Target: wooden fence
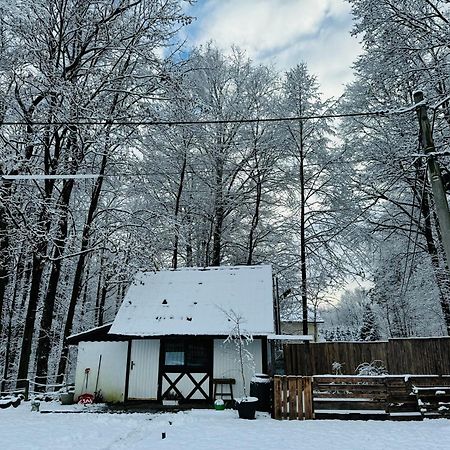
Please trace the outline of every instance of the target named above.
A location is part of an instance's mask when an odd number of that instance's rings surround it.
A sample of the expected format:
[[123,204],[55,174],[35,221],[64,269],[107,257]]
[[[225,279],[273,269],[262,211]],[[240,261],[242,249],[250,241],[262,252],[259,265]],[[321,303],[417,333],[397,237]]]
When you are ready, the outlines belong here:
[[421,420],[425,417],[450,417],[450,376],[428,376],[424,375],[408,376],[350,376],[318,375],[313,377],[307,376],[274,376],[273,399],[273,418],[278,419],[301,420],[305,419],[386,420]]
[[425,338],[391,339],[387,341],[369,342],[331,342],[300,344],[284,344],[284,351],[285,371],[286,375],[317,375],[333,373],[332,367],[335,362],[341,364],[341,374],[354,375],[357,367],[363,363],[370,363],[376,360],[381,361],[389,374],[409,374],[442,375],[450,374],[450,337],[442,337],[438,338]]
[[280,376],[274,376],[274,387],[273,391],[274,405],[274,419],[307,420],[314,418],[313,401],[312,377]]

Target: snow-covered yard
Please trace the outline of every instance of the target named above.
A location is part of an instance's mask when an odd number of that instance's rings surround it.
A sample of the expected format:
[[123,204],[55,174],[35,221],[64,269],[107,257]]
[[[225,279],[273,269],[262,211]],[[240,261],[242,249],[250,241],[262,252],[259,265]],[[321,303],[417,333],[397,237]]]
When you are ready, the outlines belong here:
[[[0,410],[0,422],[1,448],[11,450],[21,449],[90,450],[114,449],[141,450],[175,449],[180,450],[226,450],[235,449],[256,450],[341,449],[345,450],[394,449],[448,449],[450,440],[450,422],[446,420],[428,420],[423,422],[329,421],[275,421],[264,415],[259,415],[256,421],[238,420],[234,411],[197,410],[177,413],[147,414],[142,413],[128,414],[83,413],[79,414],[42,414],[30,411],[28,403],[15,409]],[[160,437],[166,432],[166,440]]]

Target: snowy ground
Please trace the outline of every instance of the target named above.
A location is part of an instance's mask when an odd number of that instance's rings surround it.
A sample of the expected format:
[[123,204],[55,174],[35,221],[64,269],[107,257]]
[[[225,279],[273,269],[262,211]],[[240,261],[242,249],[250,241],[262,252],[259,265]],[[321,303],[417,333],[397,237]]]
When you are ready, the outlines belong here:
[[[232,449],[261,450],[337,449],[342,450],[400,449],[405,450],[450,449],[450,422],[444,419],[419,422],[333,421],[275,421],[262,414],[254,421],[239,420],[234,411],[198,410],[178,413],[150,414],[100,414],[96,413],[46,414],[30,412],[30,404],[24,404],[15,409],[0,410],[0,448],[10,450],[22,449],[89,450],[117,449],[138,450],[228,450]],[[163,441],[160,436],[164,431],[167,437]]]

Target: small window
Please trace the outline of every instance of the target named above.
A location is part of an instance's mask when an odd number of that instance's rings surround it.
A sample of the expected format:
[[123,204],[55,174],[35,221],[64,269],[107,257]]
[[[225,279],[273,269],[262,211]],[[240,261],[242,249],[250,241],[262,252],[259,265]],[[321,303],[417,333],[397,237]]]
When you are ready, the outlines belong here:
[[165,366],[183,366],[185,362],[185,356],[184,347],[182,343],[167,343],[165,353]]
[[178,368],[181,366],[188,370],[189,368],[198,369],[207,368],[210,363],[211,351],[208,342],[200,340],[188,340],[190,341],[178,342],[168,342],[165,344],[164,365],[173,367],[178,366]]
[[208,364],[208,351],[207,344],[203,342],[198,342],[194,343],[188,343],[186,346],[186,365],[190,367],[206,367]]

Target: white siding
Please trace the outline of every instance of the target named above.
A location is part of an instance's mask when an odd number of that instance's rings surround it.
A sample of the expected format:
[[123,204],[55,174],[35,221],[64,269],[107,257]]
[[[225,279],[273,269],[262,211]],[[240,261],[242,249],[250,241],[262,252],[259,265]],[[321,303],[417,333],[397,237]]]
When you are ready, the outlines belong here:
[[[78,352],[75,382],[75,402],[81,393],[94,393],[98,375],[98,390],[101,389],[104,400],[110,402],[124,402],[127,349],[128,345],[127,342],[80,342],[78,346]],[[85,372],[86,368],[90,369],[88,377],[86,378]],[[99,374],[98,370],[100,355],[101,355],[101,364]]]
[[158,382],[159,357],[160,351],[160,339],[150,339],[148,340],[133,340],[131,350],[130,372],[128,396],[129,399],[146,399],[148,400],[157,398]]
[[[234,398],[243,397],[243,386],[242,377],[240,371],[240,365],[238,353],[236,346],[233,342],[224,343],[222,339],[214,339],[214,353],[213,378],[233,378],[237,381],[233,388]],[[250,382],[253,375],[262,372],[262,346],[261,339],[256,339],[245,347],[253,356],[253,368],[248,363],[245,368],[245,375],[247,394],[250,395]],[[224,392],[227,392],[228,386],[224,386]],[[217,390],[220,392],[220,385]]]

